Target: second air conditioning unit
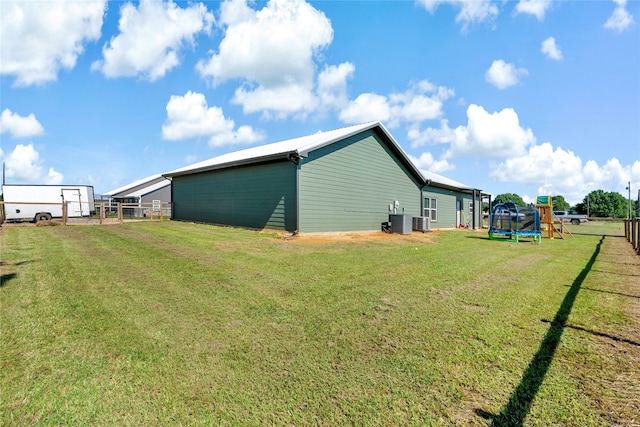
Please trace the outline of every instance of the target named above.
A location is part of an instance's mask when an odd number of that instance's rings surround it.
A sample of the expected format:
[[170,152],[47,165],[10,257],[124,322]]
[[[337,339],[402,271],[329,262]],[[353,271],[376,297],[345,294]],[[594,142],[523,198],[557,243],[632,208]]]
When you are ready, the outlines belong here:
[[413,230],[417,231],[426,232],[431,231],[430,226],[430,218],[428,217],[413,217]]

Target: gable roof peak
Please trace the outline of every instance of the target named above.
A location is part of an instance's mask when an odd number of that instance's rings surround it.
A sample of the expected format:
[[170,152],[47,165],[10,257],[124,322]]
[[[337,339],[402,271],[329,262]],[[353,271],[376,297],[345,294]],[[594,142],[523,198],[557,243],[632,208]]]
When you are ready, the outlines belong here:
[[307,156],[309,152],[362,132],[379,127],[396,146],[397,144],[379,121],[374,121],[327,131],[318,132],[308,135],[231,152],[215,157],[168,172],[162,175],[168,177],[201,172],[244,164],[256,163],[284,157],[289,154],[295,153],[303,157]]

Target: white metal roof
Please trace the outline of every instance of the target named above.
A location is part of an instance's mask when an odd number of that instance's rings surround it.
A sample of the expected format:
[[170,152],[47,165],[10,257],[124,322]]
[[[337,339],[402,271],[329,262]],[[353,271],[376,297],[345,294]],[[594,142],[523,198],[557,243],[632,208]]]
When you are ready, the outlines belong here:
[[433,183],[445,185],[458,188],[464,190],[473,190],[474,188],[443,176],[436,173],[424,170],[421,170],[421,172],[425,178],[432,181]]
[[310,135],[259,146],[228,153],[165,173],[162,176],[168,177],[201,172],[228,167],[259,162],[284,157],[288,154],[296,153],[304,158],[312,151],[367,130],[378,128],[385,136],[408,167],[413,170],[414,174],[425,183],[429,180],[436,184],[471,192],[474,188],[432,172],[421,170],[414,164],[393,137],[379,121],[375,121],[324,132],[320,132]]
[[172,176],[198,172],[242,164],[252,163],[279,157],[283,157],[291,153],[296,153],[304,158],[309,152],[354,135],[363,131],[379,127],[402,154],[410,164],[410,161],[402,149],[379,121],[375,121],[324,132],[319,132],[314,134],[264,145],[228,153],[165,173],[164,176]]
[[103,195],[108,196],[112,196],[119,193],[126,191],[129,189],[134,188],[162,177],[162,174],[157,174],[150,176],[134,182],[127,184],[123,186],[107,192],[103,193]]
[[137,191],[120,196],[120,197],[135,198],[139,198],[157,190],[164,188],[170,185],[172,182],[166,179],[159,182],[138,190]]

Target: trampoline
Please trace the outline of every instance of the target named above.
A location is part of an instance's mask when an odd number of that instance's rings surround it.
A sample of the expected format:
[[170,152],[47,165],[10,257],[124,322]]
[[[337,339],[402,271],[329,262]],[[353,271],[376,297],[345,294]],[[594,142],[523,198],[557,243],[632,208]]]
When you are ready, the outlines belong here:
[[540,214],[533,204],[525,207],[518,206],[513,202],[509,201],[504,203],[500,203],[493,206],[490,218],[489,238],[492,240],[505,240],[518,242],[520,238],[525,237],[531,238],[536,242],[541,242],[541,235]]

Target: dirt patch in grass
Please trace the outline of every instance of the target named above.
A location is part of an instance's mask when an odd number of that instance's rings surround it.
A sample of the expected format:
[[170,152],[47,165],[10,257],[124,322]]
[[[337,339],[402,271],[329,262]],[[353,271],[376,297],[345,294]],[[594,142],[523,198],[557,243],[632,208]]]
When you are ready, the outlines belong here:
[[40,227],[51,226],[60,226],[64,225],[61,221],[55,220],[45,220],[41,221],[36,222],[36,226]]
[[425,233],[417,232],[407,235],[385,233],[380,231],[354,231],[352,232],[334,232],[312,233],[302,233],[288,241],[302,243],[320,243],[343,242],[389,241],[415,241],[425,243],[431,243],[434,231]]

